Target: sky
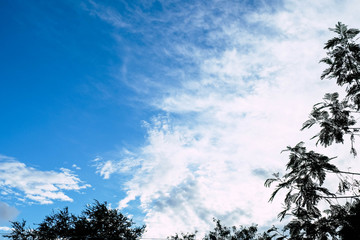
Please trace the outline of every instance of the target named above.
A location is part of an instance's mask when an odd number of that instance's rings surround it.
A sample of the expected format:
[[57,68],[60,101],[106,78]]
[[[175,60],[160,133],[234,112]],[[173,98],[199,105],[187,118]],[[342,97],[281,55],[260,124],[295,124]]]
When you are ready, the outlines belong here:
[[[144,238],[165,238],[178,232],[199,232],[198,237],[213,227],[212,218],[220,219],[225,225],[247,225],[254,223],[264,227],[281,224],[276,217],[281,208],[281,198],[268,202],[272,189],[264,188],[264,181],[275,172],[283,172],[287,159],[286,153],[279,153],[289,145],[293,146],[302,140],[314,148],[314,141],[309,140],[315,131],[299,131],[313,105],[321,100],[325,93],[339,90],[333,81],[319,79],[324,67],[318,61],[325,56],[324,43],[334,35],[328,29],[340,21],[351,27],[360,28],[360,3],[356,0],[321,0],[317,1],[275,0],[234,1],[230,0],[194,1],[161,0],[157,1],[43,0],[39,1],[1,0],[0,5],[0,124],[0,233],[7,232],[11,226],[9,222],[25,219],[32,228],[47,215],[66,206],[74,213],[80,213],[85,206],[97,199],[131,217],[138,225],[145,224],[147,228]],[[336,146],[330,149],[319,149],[333,155],[340,155],[336,164],[360,169],[355,159],[350,158],[348,149]]]

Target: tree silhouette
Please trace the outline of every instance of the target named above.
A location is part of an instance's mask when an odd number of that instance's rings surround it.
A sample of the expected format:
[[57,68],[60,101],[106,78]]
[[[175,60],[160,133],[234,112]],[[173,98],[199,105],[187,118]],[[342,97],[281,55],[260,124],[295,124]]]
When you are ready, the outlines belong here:
[[[360,175],[360,173],[339,170],[331,161],[334,157],[330,158],[324,155],[306,149],[302,141],[294,147],[288,147],[285,151],[289,151],[289,161],[286,166],[286,173],[282,176],[276,174],[265,182],[265,186],[269,187],[272,183],[277,182],[276,188],[270,198],[271,202],[279,191],[285,189],[287,193],[284,199],[284,209],[278,216],[281,220],[286,216],[290,215],[294,218],[284,227],[284,231],[288,231],[289,237],[281,236],[276,239],[360,239],[359,231],[360,223],[359,182],[355,177]],[[356,137],[359,136],[360,126],[357,125],[358,114],[360,113],[360,46],[355,38],[360,33],[358,29],[349,28],[344,24],[338,22],[334,28],[329,29],[338,35],[326,43],[324,48],[327,52],[327,57],[323,58],[320,62],[328,65],[321,76],[321,78],[335,79],[337,84],[345,87],[345,97],[341,100],[338,93],[326,93],[322,102],[315,104],[308,119],[303,125],[302,130],[318,125],[321,129],[313,138],[317,139],[317,144],[328,147],[335,143],[344,143],[344,137],[348,136],[351,143],[350,153],[355,157],[357,153],[354,146]],[[324,186],[327,174],[337,174],[339,181],[338,191],[330,190]],[[318,206],[321,201],[328,202],[329,209],[322,214]],[[338,204],[338,199],[344,199],[348,201],[343,205]]]
[[173,236],[166,238],[169,240],[195,240],[196,238],[196,232],[194,233],[181,233],[180,235],[177,233]]
[[[215,224],[214,230],[208,232],[202,240],[271,240],[272,237],[267,233],[258,234],[257,225],[251,225],[250,227],[246,227],[242,226],[238,227],[235,226],[229,227],[222,225],[220,220],[214,218],[213,220]],[[196,240],[196,233],[186,233],[188,234],[181,233],[181,235],[177,234],[174,236],[168,237],[168,240]]]
[[139,227],[133,227],[134,223],[128,218],[115,209],[108,208],[106,202],[102,203],[95,201],[95,203],[87,206],[80,216],[69,213],[68,208],[64,208],[64,209],[45,217],[45,219],[35,229],[25,228],[26,223],[25,221],[12,223],[12,232],[4,237],[15,240],[50,240],[54,239],[83,240],[135,240],[140,238],[145,230],[145,226]]

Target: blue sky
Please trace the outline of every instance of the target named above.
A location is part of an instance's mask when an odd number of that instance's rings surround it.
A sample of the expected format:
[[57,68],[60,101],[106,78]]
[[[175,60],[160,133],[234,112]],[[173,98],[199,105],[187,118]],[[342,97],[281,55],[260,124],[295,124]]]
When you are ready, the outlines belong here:
[[71,211],[78,212],[94,199],[105,201],[134,218],[135,222],[147,225],[146,237],[165,237],[176,232],[198,230],[200,234],[210,228],[213,217],[219,218],[229,225],[256,223],[267,227],[277,222],[276,216],[281,207],[280,202],[267,203],[271,189],[263,188],[264,180],[274,172],[282,171],[286,158],[279,152],[290,144],[310,138],[312,132],[302,133],[298,131],[314,103],[320,99],[323,93],[337,89],[332,82],[318,80],[323,67],[317,63],[325,54],[321,46],[332,34],[326,29],[341,21],[352,27],[359,27],[358,1],[245,1],[100,1],[92,0],[34,1],[6,0],[0,2],[0,108],[3,114],[0,120],[0,228],[3,232],[10,226],[8,220],[26,219],[29,224],[38,223],[54,209],[69,206]]

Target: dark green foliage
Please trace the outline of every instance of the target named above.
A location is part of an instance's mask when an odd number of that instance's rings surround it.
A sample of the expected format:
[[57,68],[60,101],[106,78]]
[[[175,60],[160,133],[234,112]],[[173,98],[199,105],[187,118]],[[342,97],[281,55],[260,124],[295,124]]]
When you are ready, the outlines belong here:
[[59,236],[66,238],[70,238],[75,235],[78,231],[75,226],[75,224],[78,220],[78,218],[72,214],[69,213],[68,208],[64,208],[66,209],[61,210],[57,213],[53,213],[53,215],[46,216],[43,222],[39,224],[38,228],[33,232],[36,237],[35,239],[55,239]]
[[34,229],[25,229],[25,220],[21,223],[17,222],[12,222],[13,231],[8,235],[4,236],[14,240],[18,239],[31,240],[49,240],[54,239],[85,240],[134,240],[139,239],[145,230],[145,226],[139,227],[133,227],[134,223],[129,219],[115,209],[109,209],[106,202],[102,203],[96,202],[92,205],[88,205],[79,217],[69,213],[68,208],[66,208],[48,216]]
[[[346,204],[343,211],[338,211],[336,216],[342,223],[342,227],[340,231],[339,230],[339,234],[344,240],[351,239],[360,239],[360,201],[357,201],[353,204]],[[348,214],[344,214],[345,211]]]
[[321,77],[322,79],[326,77],[331,78],[336,78],[337,84],[341,86],[346,85],[348,93],[353,86],[357,85],[360,78],[359,71],[359,67],[358,63],[360,62],[360,46],[356,43],[354,38],[357,36],[360,31],[357,29],[350,29],[344,24],[338,22],[335,28],[330,28],[330,30],[338,34],[337,36],[329,40],[325,45],[324,49],[328,50],[327,54],[328,56],[320,61],[329,65],[328,69],[325,69]]
[[[344,141],[343,136],[346,134],[350,134],[351,137],[360,130],[353,127],[356,123],[354,116],[351,115],[352,112],[348,100],[338,101],[339,93],[327,93],[324,97],[324,102],[319,103],[314,105],[313,109],[308,120],[303,124],[302,130],[306,128],[310,128],[316,123],[320,125],[321,129],[319,133],[313,137],[318,138],[317,142],[326,147],[331,145],[333,142],[338,143],[343,143]],[[355,140],[351,138],[352,142]]]
[[[312,239],[327,240],[338,240],[336,239],[349,240],[360,239],[360,201],[356,200],[352,203],[347,202],[345,205],[331,205],[329,209],[325,211],[327,215],[310,221],[307,217],[300,217],[294,218],[284,227],[284,231],[288,231],[288,236],[284,236],[283,234],[276,234],[281,239],[296,240],[303,239],[314,240]],[[278,230],[275,228],[269,230],[269,232],[274,232]]]
[[[321,240],[332,239],[360,239],[360,220],[359,181],[353,177],[360,174],[340,170],[334,165],[329,162],[333,159],[313,151],[307,151],[302,142],[293,147],[288,147],[289,161],[286,167],[286,173],[281,177],[278,173],[264,183],[268,188],[272,183],[277,182],[276,188],[270,198],[271,202],[280,190],[287,190],[284,202],[284,210],[278,216],[281,220],[286,216],[292,216],[290,222],[285,225],[283,231],[288,232],[286,236],[280,234],[275,227],[268,232],[273,232],[282,239],[317,239]],[[326,93],[321,103],[315,104],[309,118],[303,125],[302,130],[311,127],[317,124],[321,131],[312,138],[317,138],[317,143],[329,148],[333,143],[343,143],[345,134],[350,137],[351,147],[351,152],[355,157],[357,153],[354,146],[355,137],[359,135],[360,128],[356,126],[360,107],[360,47],[355,38],[360,32],[358,29],[350,29],[345,25],[339,22],[331,31],[335,32],[337,36],[329,40],[324,47],[327,51],[327,57],[319,61],[328,65],[320,78],[336,79],[337,84],[345,87],[346,96],[340,101],[338,93]],[[339,188],[335,191],[331,191],[324,186],[327,174],[337,174],[339,181]],[[329,208],[322,214],[317,206],[320,201],[327,201]],[[352,202],[347,202],[342,206],[336,200],[341,198]]]
[[257,230],[257,227],[253,225],[247,228],[242,227],[242,226],[238,229],[234,226],[230,228],[225,226],[222,226],[220,220],[213,219],[216,224],[216,225],[213,231],[211,231],[205,236],[204,240],[236,240],[234,239],[243,240],[248,240],[255,239]]
[[285,150],[290,152],[289,157],[290,160],[286,166],[287,173],[280,179],[279,174],[274,174],[275,178],[267,179],[264,186],[269,186],[274,182],[279,182],[270,198],[271,202],[281,189],[287,189],[289,190],[284,200],[285,206],[285,210],[278,215],[282,220],[291,209],[291,215],[300,216],[306,214],[309,219],[317,218],[321,215],[319,210],[316,206],[321,199],[328,197],[334,197],[336,195],[323,186],[327,172],[334,173],[338,173],[339,171],[336,166],[329,163],[331,159],[323,155],[311,151],[307,152],[302,141],[293,148],[289,147]]
[[[204,240],[271,240],[272,238],[268,233],[264,233],[260,234],[258,232],[257,226],[253,225],[249,227],[245,227],[241,226],[238,228],[234,226],[232,227],[227,227],[222,225],[220,220],[213,219],[216,225],[214,229],[205,235]],[[168,237],[169,240],[195,240],[196,233],[192,234],[181,234],[181,237],[177,234],[174,236]]]
[[144,227],[138,228],[131,228],[134,223],[129,219],[125,216],[120,213],[115,209],[108,209],[106,204],[99,204],[98,201],[95,205],[91,205],[87,207],[85,211],[83,212],[84,216],[82,217],[81,222],[87,222],[88,228],[87,230],[89,235],[103,239],[125,239],[129,240],[132,239],[136,239],[142,235]]
[[180,235],[176,233],[175,236],[168,237],[167,239],[170,240],[195,240],[196,238],[196,233],[185,233],[187,234],[181,233]]
[[[357,117],[354,117],[354,114],[358,114],[360,109],[360,47],[355,38],[360,32],[358,29],[350,29],[345,25],[339,22],[335,27],[330,29],[339,35],[328,41],[324,48],[328,50],[327,57],[321,60],[320,62],[327,64],[328,68],[324,70],[321,79],[327,78],[332,79],[336,79],[337,84],[341,86],[345,85],[346,96],[342,101],[338,100],[339,94],[335,93],[331,94],[327,93],[324,98],[324,102],[315,104],[309,120],[304,123],[303,129],[308,128],[317,123],[321,126],[321,131],[314,137],[318,137],[318,142],[326,147],[330,145],[335,141],[335,143],[343,143],[345,134],[350,136],[351,143],[354,145],[355,137],[359,132],[359,128],[355,127]],[[356,155],[355,147],[351,146],[351,153]]]
[[12,225],[12,232],[8,235],[3,236],[9,238],[10,238],[14,240],[30,240],[34,239],[33,237],[32,230],[26,227],[26,221],[23,220],[22,222],[13,222]]

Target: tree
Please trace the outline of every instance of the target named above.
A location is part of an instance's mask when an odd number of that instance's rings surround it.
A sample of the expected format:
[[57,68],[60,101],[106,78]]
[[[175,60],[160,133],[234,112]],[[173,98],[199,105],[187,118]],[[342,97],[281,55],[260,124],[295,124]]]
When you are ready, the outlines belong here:
[[[257,225],[252,225],[249,227],[245,227],[241,226],[237,228],[236,226],[228,227],[222,225],[220,220],[214,218],[213,220],[215,224],[215,228],[207,233],[203,239],[204,240],[271,240],[271,236],[266,233],[259,234],[258,232]],[[169,240],[196,240],[196,233],[190,233],[184,234],[182,233],[181,235],[177,234],[174,236],[168,237]]]
[[169,240],[195,240],[196,238],[196,232],[194,233],[181,233],[180,236],[177,232],[174,236],[168,237],[166,238]]
[[[335,158],[307,150],[302,141],[294,147],[288,147],[285,151],[289,152],[289,161],[286,166],[286,173],[282,176],[276,174],[264,183],[268,187],[276,181],[277,185],[270,198],[271,202],[280,190],[286,189],[287,193],[284,200],[284,210],[277,216],[282,220],[286,215],[294,217],[283,229],[289,232],[289,237],[281,236],[277,239],[360,239],[359,228],[360,213],[359,190],[360,182],[355,177],[360,175],[360,173],[339,170],[331,161]],[[329,29],[338,35],[326,43],[324,48],[327,52],[327,56],[320,61],[328,66],[324,71],[320,78],[335,79],[337,84],[345,87],[345,97],[341,100],[338,93],[326,93],[322,102],[315,104],[308,119],[303,125],[302,130],[318,125],[321,129],[313,138],[317,139],[317,144],[328,147],[335,143],[344,143],[344,137],[348,135],[351,145],[350,153],[355,157],[357,153],[354,146],[356,137],[359,136],[360,127],[357,121],[360,110],[360,46],[356,41],[360,30],[348,27],[340,22],[333,28]],[[324,186],[327,174],[337,174],[339,181],[338,191],[330,190]],[[328,203],[329,208],[322,214],[318,206],[323,201]],[[336,203],[340,198],[348,201],[343,205]]]
[[222,225],[221,224],[220,220],[214,219],[214,221],[216,225],[213,231],[211,231],[207,234],[203,240],[270,240],[271,238],[268,234],[264,233],[263,234],[259,234],[257,233],[258,229],[257,230],[257,225],[252,225],[249,227],[240,226],[238,229],[235,225],[230,228]]
[[45,217],[45,219],[35,229],[25,228],[26,223],[25,221],[12,223],[13,231],[8,235],[4,235],[4,237],[15,240],[49,240],[54,239],[85,240],[111,240],[135,240],[140,238],[145,230],[145,226],[139,227],[133,227],[134,223],[128,218],[115,209],[108,208],[106,202],[102,203],[95,201],[95,203],[87,206],[80,216],[69,213],[68,208],[64,208],[64,209]]

